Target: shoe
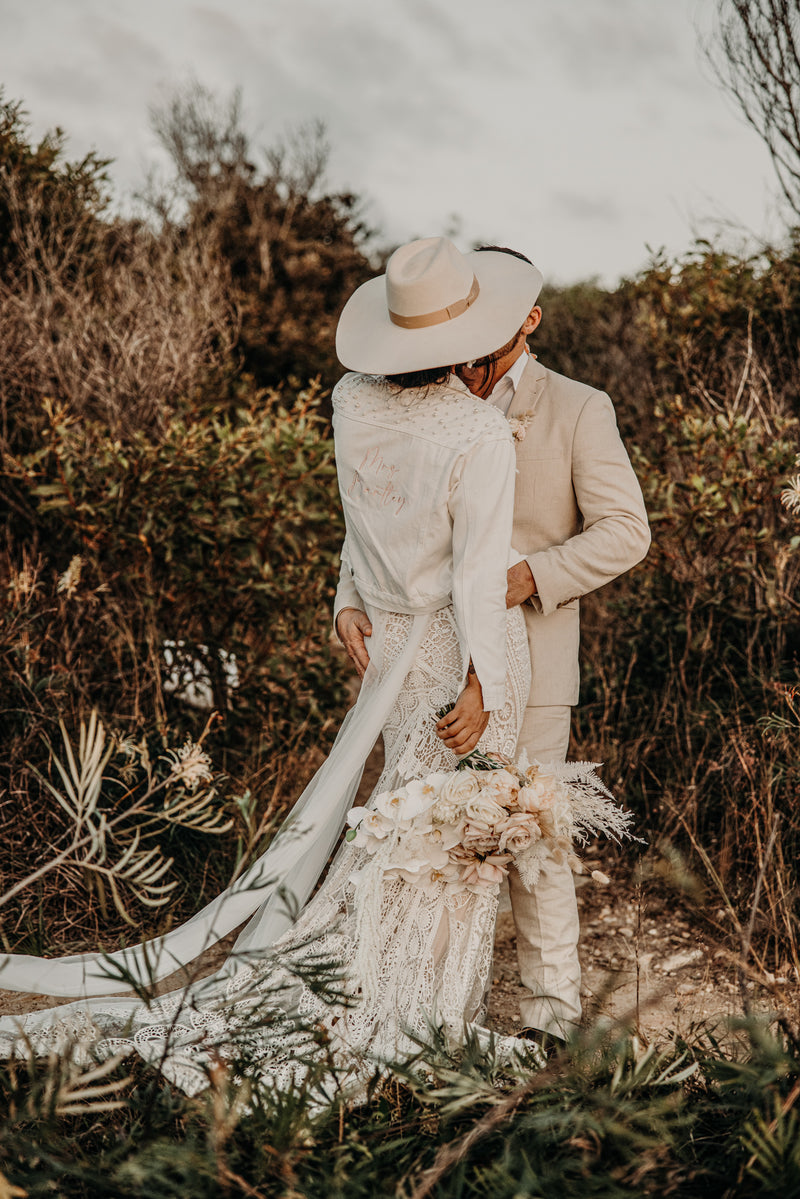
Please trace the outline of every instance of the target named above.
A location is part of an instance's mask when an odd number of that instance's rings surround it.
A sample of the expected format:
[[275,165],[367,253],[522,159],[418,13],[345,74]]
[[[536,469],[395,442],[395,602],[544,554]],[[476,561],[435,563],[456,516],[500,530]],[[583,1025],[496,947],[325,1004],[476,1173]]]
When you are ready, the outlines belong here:
[[552,1060],[560,1055],[567,1047],[566,1040],[556,1035],[534,1027],[525,1027],[516,1034],[519,1038],[526,1040],[538,1048],[546,1061]]

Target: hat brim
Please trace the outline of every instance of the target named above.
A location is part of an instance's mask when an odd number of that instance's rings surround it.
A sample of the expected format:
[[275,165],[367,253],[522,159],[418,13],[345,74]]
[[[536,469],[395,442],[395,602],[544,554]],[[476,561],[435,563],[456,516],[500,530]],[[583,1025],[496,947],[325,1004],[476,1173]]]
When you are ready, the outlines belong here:
[[535,303],[544,279],[535,266],[512,255],[496,251],[478,251],[464,255],[479,283],[479,295],[470,308],[455,318],[420,329],[407,329],[394,324],[389,317],[386,298],[385,275],[362,284],[349,299],[340,316],[336,336],[336,349],[339,360],[348,369],[368,374],[386,375],[453,365],[492,353],[509,341],[521,326]]

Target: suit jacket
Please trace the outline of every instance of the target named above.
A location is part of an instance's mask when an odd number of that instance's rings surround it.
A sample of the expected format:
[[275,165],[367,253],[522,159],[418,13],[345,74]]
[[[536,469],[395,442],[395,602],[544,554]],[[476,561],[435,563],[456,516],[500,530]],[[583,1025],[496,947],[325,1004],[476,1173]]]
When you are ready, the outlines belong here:
[[507,417],[525,419],[525,437],[516,443],[517,472],[512,544],[529,564],[539,594],[524,605],[532,665],[532,684],[529,705],[575,705],[579,694],[579,598],[629,570],[645,556],[651,539],[641,490],[618,431],[613,407],[607,394],[548,370],[532,356],[523,372]]

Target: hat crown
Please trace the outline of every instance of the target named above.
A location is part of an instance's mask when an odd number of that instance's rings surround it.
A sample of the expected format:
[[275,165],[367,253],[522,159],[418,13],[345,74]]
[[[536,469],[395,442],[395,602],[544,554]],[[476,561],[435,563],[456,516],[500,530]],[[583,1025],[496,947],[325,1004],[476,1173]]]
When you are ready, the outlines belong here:
[[501,251],[471,252],[463,256],[448,238],[434,236],[399,247],[389,259],[385,274],[363,283],[348,300],[338,321],[336,338],[337,352],[344,367],[368,374],[387,375],[447,366],[491,353],[507,343],[521,327],[542,287],[542,274],[530,262]]
[[447,237],[432,237],[415,241],[398,248],[389,259],[386,269],[386,295],[389,312],[402,317],[411,318],[439,312],[467,299],[475,279],[472,268],[454,244]]

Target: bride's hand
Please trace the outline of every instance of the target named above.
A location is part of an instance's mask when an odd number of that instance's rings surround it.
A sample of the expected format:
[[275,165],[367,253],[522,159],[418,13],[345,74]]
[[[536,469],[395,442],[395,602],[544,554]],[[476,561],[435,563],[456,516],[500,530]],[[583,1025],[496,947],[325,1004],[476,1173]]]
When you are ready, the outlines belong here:
[[481,687],[476,675],[470,674],[467,679],[467,685],[458,698],[452,710],[439,720],[436,727],[437,734],[454,754],[461,756],[470,752],[475,748],[489,721],[489,713],[483,710],[483,700]]
[[356,668],[359,677],[363,679],[369,663],[369,654],[364,640],[372,635],[372,625],[366,613],[360,609],[344,608],[339,613],[336,624],[336,631],[339,638]]

